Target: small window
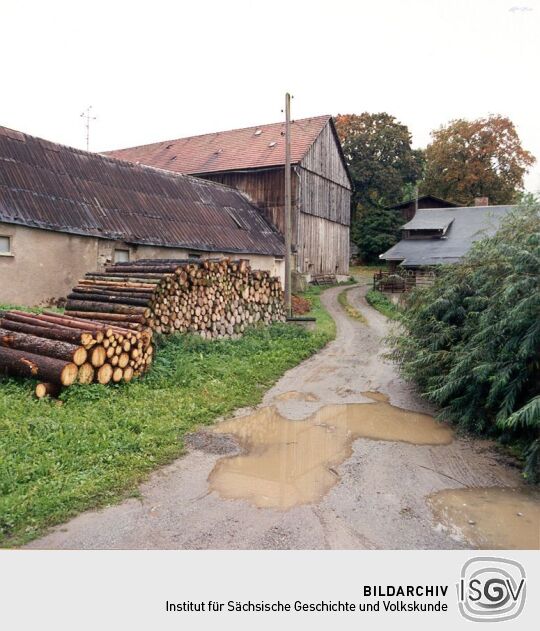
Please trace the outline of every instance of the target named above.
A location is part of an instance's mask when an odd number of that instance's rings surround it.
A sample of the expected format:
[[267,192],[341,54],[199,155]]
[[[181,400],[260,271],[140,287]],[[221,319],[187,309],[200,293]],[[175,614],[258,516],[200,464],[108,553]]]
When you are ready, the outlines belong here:
[[188,258],[191,259],[200,259],[201,257],[202,256],[198,253],[190,252],[188,254]]
[[11,253],[11,237],[7,236],[0,236],[0,255],[10,255]]
[[130,258],[130,254],[129,250],[125,249],[115,249],[114,252],[114,262],[116,263],[129,262]]

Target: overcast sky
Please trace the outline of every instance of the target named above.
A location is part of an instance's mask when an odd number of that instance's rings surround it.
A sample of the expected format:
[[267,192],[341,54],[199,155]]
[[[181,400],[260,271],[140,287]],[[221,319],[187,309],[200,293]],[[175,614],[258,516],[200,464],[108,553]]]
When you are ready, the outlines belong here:
[[[540,40],[540,0],[326,0],[260,0],[182,1],[148,0],[114,1],[0,0],[0,68],[0,124],[76,147],[85,148],[85,134],[81,112],[91,104],[97,119],[92,122],[90,148],[97,151],[280,120],[284,91],[294,94],[293,116],[387,111],[409,126],[416,147],[427,145],[430,131],[456,117],[473,118],[495,113],[511,117],[525,146],[540,160],[539,86]],[[540,166],[536,164],[527,179],[528,189],[540,190]]]

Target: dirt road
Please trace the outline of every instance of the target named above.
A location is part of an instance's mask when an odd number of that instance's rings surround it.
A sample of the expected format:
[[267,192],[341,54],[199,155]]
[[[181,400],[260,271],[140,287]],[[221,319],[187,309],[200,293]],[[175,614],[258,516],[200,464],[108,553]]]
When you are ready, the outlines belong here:
[[[228,421],[215,432],[195,435],[187,454],[154,474],[140,489],[141,496],[100,511],[86,512],[29,546],[35,548],[294,549],[468,548],[475,543],[437,523],[427,498],[439,490],[519,485],[519,471],[508,466],[490,443],[458,437],[423,414],[405,414],[397,408],[429,414],[430,410],[382,357],[381,341],[388,329],[388,321],[364,302],[365,286],[349,290],[349,300],[366,318],[365,324],[348,318],[337,303],[338,288],[327,290],[322,300],[337,322],[338,337],[321,352],[289,372],[267,393],[262,404],[249,421]],[[241,456],[237,442],[228,435],[231,431],[243,447]],[[413,434],[401,432],[404,426],[413,428]],[[359,414],[369,407],[371,415]],[[469,519],[469,530],[477,524]]]

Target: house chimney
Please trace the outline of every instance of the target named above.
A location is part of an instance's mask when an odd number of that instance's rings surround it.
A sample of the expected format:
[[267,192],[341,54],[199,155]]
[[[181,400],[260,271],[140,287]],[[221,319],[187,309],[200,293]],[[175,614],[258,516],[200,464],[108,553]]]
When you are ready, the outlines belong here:
[[477,197],[476,199],[475,197],[474,204],[476,206],[488,206],[489,204],[489,198],[487,197]]

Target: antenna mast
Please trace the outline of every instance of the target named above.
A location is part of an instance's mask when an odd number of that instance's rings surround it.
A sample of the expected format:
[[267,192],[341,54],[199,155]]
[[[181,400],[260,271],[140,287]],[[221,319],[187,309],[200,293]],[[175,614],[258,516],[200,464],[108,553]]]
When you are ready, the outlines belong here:
[[96,120],[96,117],[91,115],[92,106],[90,104],[86,109],[80,116],[81,118],[85,119],[86,135],[86,150],[89,151],[90,139],[90,121]]

